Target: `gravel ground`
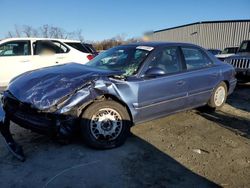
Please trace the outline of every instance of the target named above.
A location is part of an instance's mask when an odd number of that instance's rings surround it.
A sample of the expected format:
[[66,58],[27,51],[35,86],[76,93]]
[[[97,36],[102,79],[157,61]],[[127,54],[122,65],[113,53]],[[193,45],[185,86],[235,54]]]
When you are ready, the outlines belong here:
[[15,125],[12,126],[13,133],[17,141],[23,146],[27,159],[24,163],[18,161],[6,150],[2,140],[0,142],[0,187],[105,187],[221,187],[250,187],[250,124],[250,85],[239,85],[236,90],[229,98],[226,104],[220,112],[207,112],[203,109],[189,111],[180,113],[146,123],[138,125],[132,128],[132,135],[124,145],[118,148],[104,151],[89,149],[78,138],[72,143],[67,145],[63,145],[46,137],[21,128]]

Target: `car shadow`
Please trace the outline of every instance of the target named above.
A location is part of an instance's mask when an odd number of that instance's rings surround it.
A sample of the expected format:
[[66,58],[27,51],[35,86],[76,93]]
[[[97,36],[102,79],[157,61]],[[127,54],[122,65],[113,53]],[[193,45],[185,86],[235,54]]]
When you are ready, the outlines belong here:
[[250,83],[245,83],[247,84],[237,84],[237,86],[235,90],[229,97],[227,101],[228,104],[234,107],[245,111],[250,112],[250,94],[249,96],[250,90]]
[[219,125],[232,131],[238,135],[248,138],[250,138],[250,120],[242,117],[240,117],[234,114],[230,114],[222,111],[212,111],[205,107],[198,109],[196,113],[200,115],[208,120],[215,122]]
[[94,187],[184,187],[219,187],[219,186],[205,178],[195,173],[178,162],[167,154],[162,152],[154,146],[132,134],[124,145],[118,148],[107,150],[96,150],[86,147],[78,137],[74,138],[71,144],[63,145],[45,136],[34,133],[16,126],[12,126],[12,131],[18,143],[23,145],[27,160],[23,163],[18,161],[11,156],[4,147],[2,142],[0,142],[0,183],[2,187]]
[[234,108],[242,110],[242,112],[250,112],[250,84],[248,83],[245,84],[242,83],[238,84],[235,90],[229,97],[227,100],[227,104],[233,107],[232,112],[232,113],[228,113],[223,111],[215,111],[208,109],[210,108],[204,107],[198,108],[196,113],[209,120],[215,122],[219,125],[232,131],[239,135],[244,136],[242,137],[250,138],[250,120],[243,117],[238,116],[237,113],[233,113],[234,112]]

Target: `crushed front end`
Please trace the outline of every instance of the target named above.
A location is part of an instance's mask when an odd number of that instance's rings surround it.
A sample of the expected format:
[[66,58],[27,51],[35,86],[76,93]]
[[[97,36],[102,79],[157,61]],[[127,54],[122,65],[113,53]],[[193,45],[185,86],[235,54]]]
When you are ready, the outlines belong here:
[[[9,132],[9,123],[11,121],[24,128],[43,134],[64,139],[70,139],[79,128],[79,121],[84,108],[94,101],[96,99],[102,96],[106,93],[112,93],[116,95],[117,93],[115,85],[109,80],[109,76],[122,74],[122,72],[111,71],[95,69],[90,67],[76,64],[69,64],[65,65],[59,66],[29,72],[17,77],[11,81],[6,91],[4,91],[2,99],[3,105],[2,109],[5,119],[4,125],[6,125],[4,130]],[[5,137],[11,135],[10,133],[3,135]]]
[[58,113],[58,111],[54,111],[45,110],[43,111],[35,108],[30,104],[21,102],[12,95],[9,91],[5,91],[3,95],[3,101],[4,109],[6,113],[10,120],[22,127],[33,131],[41,134],[45,134],[51,136],[55,136],[64,137],[71,136],[73,133],[78,120],[77,112],[73,107],[64,113]]

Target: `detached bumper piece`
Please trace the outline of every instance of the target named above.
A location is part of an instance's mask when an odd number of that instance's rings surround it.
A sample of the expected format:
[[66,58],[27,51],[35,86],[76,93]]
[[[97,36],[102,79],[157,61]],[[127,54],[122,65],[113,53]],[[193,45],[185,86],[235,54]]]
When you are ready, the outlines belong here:
[[10,152],[19,160],[23,162],[25,161],[25,157],[21,146],[18,145],[14,140],[11,133],[10,132],[10,122],[6,116],[5,112],[0,103],[0,131],[3,137],[7,147]]

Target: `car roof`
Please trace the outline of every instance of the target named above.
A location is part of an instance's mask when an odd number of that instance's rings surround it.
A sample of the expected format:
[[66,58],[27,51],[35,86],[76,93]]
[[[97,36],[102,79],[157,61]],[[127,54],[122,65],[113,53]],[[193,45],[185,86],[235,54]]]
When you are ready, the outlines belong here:
[[123,46],[147,46],[154,47],[169,46],[173,45],[176,46],[191,46],[200,47],[194,44],[189,43],[175,42],[157,42],[153,41],[151,42],[141,42],[128,44],[120,45]]
[[76,40],[63,39],[53,38],[31,38],[25,37],[21,37],[19,38],[8,38],[1,40],[1,44],[3,42],[15,41],[20,40],[20,41],[25,40],[56,40],[62,42],[73,42],[71,43],[75,42],[78,43],[82,41]]

